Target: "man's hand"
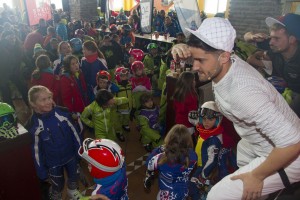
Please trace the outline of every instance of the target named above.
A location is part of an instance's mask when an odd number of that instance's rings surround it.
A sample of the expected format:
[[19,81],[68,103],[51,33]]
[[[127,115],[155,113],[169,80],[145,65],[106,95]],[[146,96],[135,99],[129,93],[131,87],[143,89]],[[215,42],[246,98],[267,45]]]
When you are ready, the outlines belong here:
[[88,199],[93,200],[109,200],[109,198],[104,195],[100,194],[97,194],[92,196]]
[[262,191],[263,187],[263,180],[260,179],[256,177],[250,172],[246,173],[244,173],[239,175],[233,176],[232,175],[231,180],[235,180],[239,179],[243,181],[243,191],[242,200],[254,200],[260,198],[261,196]]
[[186,59],[191,56],[191,53],[188,47],[188,45],[184,44],[178,44],[174,45],[171,52],[174,60],[176,61],[180,59]]

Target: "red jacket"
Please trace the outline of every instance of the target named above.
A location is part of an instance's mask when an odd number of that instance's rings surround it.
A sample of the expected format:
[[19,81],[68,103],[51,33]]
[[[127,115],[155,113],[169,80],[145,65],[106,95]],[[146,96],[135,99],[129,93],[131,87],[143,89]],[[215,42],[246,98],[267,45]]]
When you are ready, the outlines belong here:
[[65,73],[61,75],[60,85],[61,89],[61,97],[63,106],[67,107],[68,108],[70,112],[82,112],[87,104],[87,89],[84,77],[82,73],[79,74],[79,78],[78,79],[68,73]]
[[54,75],[52,71],[47,69],[45,69],[41,71],[35,70],[32,74],[32,76],[31,81],[32,85],[41,85],[47,87],[53,94],[53,99],[56,104],[60,105],[61,101],[60,100],[60,91],[59,87],[60,87],[59,81],[59,77],[55,75]]
[[189,93],[191,94],[187,94],[183,102],[180,102],[174,99],[173,104],[175,112],[175,123],[178,124],[182,124],[189,128],[194,126],[188,121],[188,113],[193,110],[197,110],[198,108],[198,96],[195,94]]
[[235,130],[232,122],[227,119],[228,118],[223,117],[221,125],[222,125],[224,129],[223,136],[223,147],[228,148],[236,148],[238,141],[239,143],[240,137]]

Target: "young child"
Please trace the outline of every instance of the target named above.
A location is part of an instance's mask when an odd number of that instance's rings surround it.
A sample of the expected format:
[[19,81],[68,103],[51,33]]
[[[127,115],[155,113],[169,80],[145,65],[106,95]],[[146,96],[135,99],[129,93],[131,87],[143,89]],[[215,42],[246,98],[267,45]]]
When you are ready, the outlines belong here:
[[98,48],[95,42],[91,41],[87,41],[83,43],[83,52],[84,56],[81,61],[81,68],[85,78],[88,90],[88,94],[89,100],[91,103],[95,98],[95,96],[93,90],[97,85],[96,79],[94,78],[100,70],[104,70],[107,71],[107,64],[103,55]]
[[95,96],[100,89],[105,89],[112,93],[112,94],[116,94],[119,90],[118,86],[115,83],[111,82],[111,76],[108,71],[106,71],[102,70],[98,72],[96,76],[97,85],[94,89]]
[[94,101],[89,105],[85,108],[81,115],[81,119],[83,123],[92,128],[94,128],[95,132],[95,138],[98,139],[103,139],[103,138],[115,140],[115,131],[111,119],[112,121],[112,108],[113,106],[128,103],[128,99],[124,97],[116,97],[114,98],[113,94],[108,91],[104,89],[101,89],[97,92],[95,101]]
[[43,47],[48,51],[51,49],[50,42],[50,41],[52,38],[56,38],[59,42],[62,41],[61,37],[57,35],[56,34],[55,28],[50,26],[47,29],[47,35],[46,35],[43,43]]
[[116,94],[116,97],[124,97],[128,98],[128,104],[123,104],[119,106],[117,106],[117,112],[119,116],[119,119],[120,123],[119,123],[125,131],[130,131],[129,124],[129,114],[133,107],[133,103],[132,90],[131,82],[129,81],[130,75],[130,70],[126,68],[122,66],[115,69],[115,79],[119,90]]
[[59,98],[60,92],[60,88],[59,77],[53,74],[53,71],[51,66],[51,62],[48,56],[46,55],[41,55],[35,60],[36,70],[33,71],[31,78],[31,84],[34,85],[41,85],[47,87],[53,94],[53,98],[56,104],[60,103],[60,96]]
[[70,45],[67,41],[63,41],[59,43],[58,48],[59,59],[58,59],[53,62],[53,66],[54,74],[58,75],[61,74],[62,70],[62,63],[65,56],[73,54],[72,53],[72,49]]
[[177,81],[175,86],[175,90],[173,96],[174,101],[173,102],[174,109],[176,114],[175,119],[175,123],[178,124],[182,124],[186,126],[188,128],[191,135],[194,133],[194,127],[188,120],[188,113],[193,110],[197,110],[198,108],[198,96],[195,89],[195,77],[193,73],[185,71],[186,72],[182,72]]
[[72,38],[70,41],[70,45],[71,45],[73,52],[72,50],[72,54],[76,56],[79,60],[81,60],[83,56],[82,49],[82,42],[80,38]]
[[[226,148],[222,149],[224,129],[222,122],[223,117],[214,101],[209,101],[204,103],[201,107],[201,112],[193,112],[189,113],[189,118],[191,122],[195,125],[197,130],[199,134],[195,150],[198,156],[197,170],[196,170],[191,179],[191,190],[190,195],[193,200],[197,200],[201,198],[206,197],[208,187],[212,185],[212,172],[218,167],[221,178],[229,174],[227,167],[227,159],[224,153],[228,153]],[[236,158],[232,164],[237,170]],[[231,161],[234,159],[228,159]],[[194,122],[193,117],[195,120]]]
[[146,172],[146,177],[144,181],[144,188],[150,189],[155,169],[159,171],[159,192],[157,196],[157,200],[182,200],[188,198],[188,186],[189,176],[195,165],[197,161],[197,156],[193,149],[193,142],[189,132],[187,128],[183,125],[177,124],[169,131],[164,141],[165,144],[153,150],[153,152],[149,156],[146,162],[147,171]]
[[160,145],[162,141],[161,140],[161,136],[164,135],[163,131],[163,127],[160,125],[159,120],[159,108],[155,105],[153,101],[153,97],[151,93],[145,93],[141,95],[140,100],[141,107],[137,118],[141,136],[142,136],[141,141],[146,151],[150,152],[152,151],[152,147],[156,147]]
[[124,24],[122,27],[120,37],[120,42],[121,46],[125,47],[125,44],[130,43],[135,44],[135,37],[132,31],[132,27],[128,24]]
[[155,43],[149,43],[147,47],[148,53],[145,57],[143,61],[145,68],[145,72],[150,79],[154,90],[157,90],[158,88],[158,82],[157,84],[161,63],[161,57],[158,53],[158,45]]
[[36,169],[38,178],[43,182],[50,180],[52,186],[51,193],[51,199],[57,200],[62,198],[62,192],[65,184],[64,177],[64,170],[66,170],[68,175],[67,187],[68,187],[67,191],[68,195],[71,199],[76,200],[82,196],[77,189],[78,187],[77,180],[78,182],[78,156],[77,152],[81,145],[81,136],[79,135],[77,127],[73,123],[72,118],[68,110],[60,107],[54,106],[54,102],[52,98],[52,92],[44,86],[33,86],[28,93],[29,102],[33,110],[33,114],[28,125],[28,130],[31,135],[33,143],[32,144],[32,150],[34,162]]
[[147,76],[144,71],[144,64],[140,61],[134,61],[131,66],[131,70],[133,74],[133,76],[131,79],[132,87],[132,91],[134,102],[133,108],[131,111],[130,116],[131,120],[133,119],[136,109],[138,109],[140,106],[140,97],[144,92],[148,92],[151,91],[152,88],[150,80]]
[[127,190],[128,182],[126,174],[126,164],[124,160],[124,155],[122,150],[120,146],[111,140],[105,139],[94,140],[90,138],[84,140],[82,148],[78,152],[80,156],[88,162],[88,166],[91,176],[93,177],[96,184],[94,191],[93,190],[92,195],[97,195],[101,194],[106,196],[109,200],[128,200]]
[[87,97],[87,89],[84,77],[79,68],[79,63],[78,58],[72,55],[69,55],[64,58],[63,63],[63,71],[61,76],[60,85],[61,93],[62,105],[68,108],[70,112],[77,113],[81,113],[84,109],[87,104],[88,100]]

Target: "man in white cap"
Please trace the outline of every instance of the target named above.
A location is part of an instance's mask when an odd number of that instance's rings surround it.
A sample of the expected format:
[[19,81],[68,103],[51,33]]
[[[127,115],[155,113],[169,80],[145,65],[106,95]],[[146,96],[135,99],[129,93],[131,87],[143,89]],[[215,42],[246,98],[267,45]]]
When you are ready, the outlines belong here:
[[232,174],[225,177],[212,188],[208,194],[207,200],[240,199],[245,199],[250,200],[260,198],[283,188],[294,182],[300,181],[300,121],[296,114],[292,111],[287,103],[271,84],[262,77],[258,71],[236,56],[231,54],[234,44],[234,40],[236,36],[236,32],[228,20],[221,18],[207,18],[201,25],[197,31],[187,30],[192,33],[186,45],[182,44],[175,45],[172,50],[172,54],[175,59],[193,57],[193,70],[198,72],[200,81],[212,80],[215,101],[221,113],[227,118],[232,121],[237,132],[241,138],[237,148],[237,158],[239,169]]

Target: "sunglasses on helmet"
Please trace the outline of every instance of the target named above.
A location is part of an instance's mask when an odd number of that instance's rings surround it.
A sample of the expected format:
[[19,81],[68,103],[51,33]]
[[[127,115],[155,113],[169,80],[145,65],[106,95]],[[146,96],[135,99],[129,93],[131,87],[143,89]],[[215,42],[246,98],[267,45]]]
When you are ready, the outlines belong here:
[[220,116],[220,113],[216,112],[213,110],[206,108],[202,108],[200,112],[200,117],[210,119],[216,118]]

